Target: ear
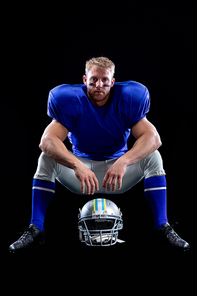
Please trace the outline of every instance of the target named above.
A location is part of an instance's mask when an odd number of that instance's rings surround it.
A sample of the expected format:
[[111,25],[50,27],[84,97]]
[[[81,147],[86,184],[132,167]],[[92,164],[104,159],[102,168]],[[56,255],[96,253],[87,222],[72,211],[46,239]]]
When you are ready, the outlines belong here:
[[111,87],[113,87],[115,82],[115,78],[112,78],[111,85]]
[[86,86],[87,84],[87,76],[85,75],[83,75],[83,81]]

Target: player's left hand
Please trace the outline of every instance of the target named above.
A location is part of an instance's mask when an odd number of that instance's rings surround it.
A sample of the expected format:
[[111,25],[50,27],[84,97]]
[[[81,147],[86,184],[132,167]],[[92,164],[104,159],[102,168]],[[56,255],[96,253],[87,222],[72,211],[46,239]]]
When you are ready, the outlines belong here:
[[120,159],[118,159],[108,170],[105,175],[104,179],[103,180],[103,189],[105,189],[107,185],[107,191],[110,191],[111,189],[111,184],[112,186],[112,191],[113,193],[116,189],[117,181],[118,183],[118,189],[120,190],[122,186],[122,179],[126,171],[126,165],[122,163]]

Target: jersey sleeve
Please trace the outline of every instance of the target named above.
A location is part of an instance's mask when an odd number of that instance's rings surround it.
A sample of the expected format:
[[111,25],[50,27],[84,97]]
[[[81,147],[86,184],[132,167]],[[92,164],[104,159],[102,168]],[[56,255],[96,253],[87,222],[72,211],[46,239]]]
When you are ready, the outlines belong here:
[[73,128],[73,115],[71,114],[69,114],[69,107],[70,103],[69,102],[69,98],[67,101],[65,98],[64,102],[61,97],[55,96],[52,91],[49,92],[48,103],[48,108],[47,113],[49,117],[58,121],[59,122],[68,129],[69,132],[71,132]]
[[128,127],[130,128],[134,125],[140,120],[145,117],[148,112],[150,108],[150,96],[149,92],[147,88],[145,88],[145,91],[142,97],[141,97],[138,95],[133,97],[133,98],[130,105],[130,110],[129,114]]

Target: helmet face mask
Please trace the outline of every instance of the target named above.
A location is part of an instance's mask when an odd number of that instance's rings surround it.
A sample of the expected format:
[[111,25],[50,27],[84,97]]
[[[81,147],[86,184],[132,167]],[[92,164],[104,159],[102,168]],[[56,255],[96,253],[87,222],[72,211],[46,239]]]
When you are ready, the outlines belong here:
[[84,205],[84,207],[80,210],[78,222],[79,236],[80,241],[85,242],[89,246],[108,246],[116,244],[118,237],[119,230],[123,228],[122,214],[116,205],[112,201],[103,199],[95,199],[90,201]]

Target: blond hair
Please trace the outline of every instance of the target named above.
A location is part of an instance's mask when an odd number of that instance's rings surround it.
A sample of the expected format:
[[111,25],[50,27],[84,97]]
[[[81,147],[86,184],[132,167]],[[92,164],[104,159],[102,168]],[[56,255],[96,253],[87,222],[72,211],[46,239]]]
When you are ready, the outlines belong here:
[[87,75],[88,71],[95,65],[102,68],[106,68],[110,70],[112,74],[112,78],[114,76],[115,70],[115,64],[110,60],[106,57],[96,57],[98,58],[93,58],[87,61],[86,60],[85,72],[87,77]]

